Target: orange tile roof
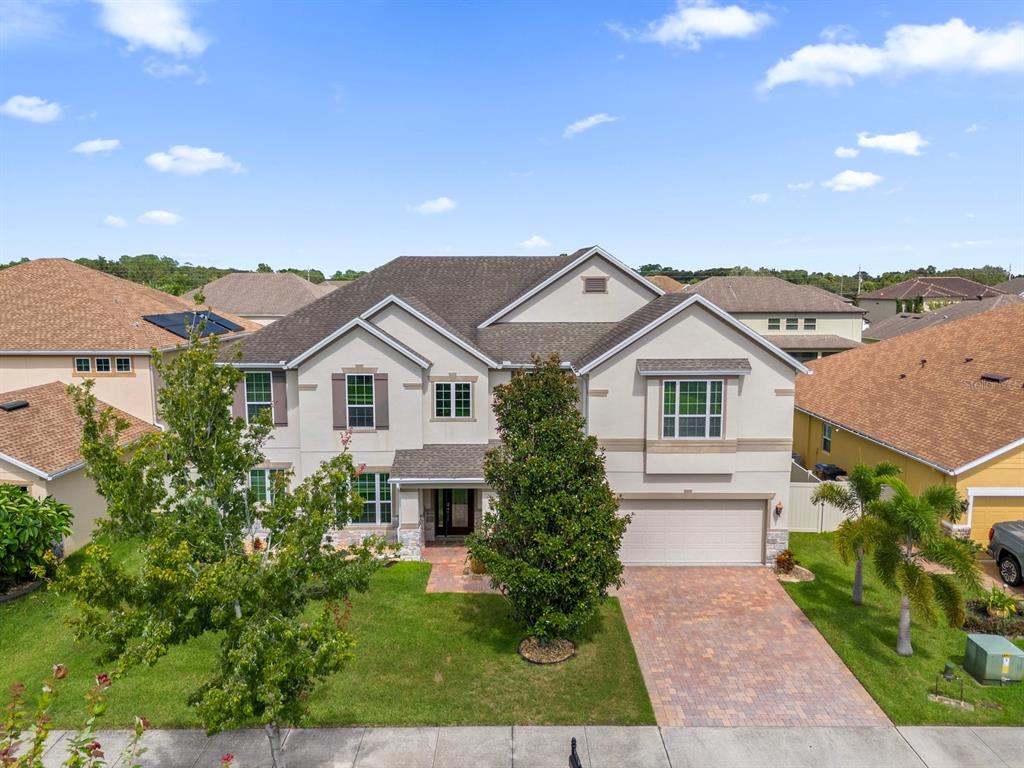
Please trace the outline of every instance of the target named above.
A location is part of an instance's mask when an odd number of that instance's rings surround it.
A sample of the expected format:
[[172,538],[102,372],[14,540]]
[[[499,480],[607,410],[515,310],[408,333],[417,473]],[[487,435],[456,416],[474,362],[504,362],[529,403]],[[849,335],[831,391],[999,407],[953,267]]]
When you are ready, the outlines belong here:
[[[39,259],[0,270],[0,351],[147,351],[152,347],[172,346],[182,342],[182,338],[142,319],[143,315],[186,311],[196,308],[191,301],[62,259]],[[249,330],[257,330],[258,325],[226,313],[218,313]]]
[[[951,471],[1024,439],[1024,304],[986,312],[875,343],[808,363],[814,373],[799,375],[796,384],[796,407],[842,427]],[[982,380],[982,374],[997,374],[1009,377],[1002,384]]]
[[[81,422],[75,410],[74,404],[63,383],[52,382],[0,394],[0,404],[21,400],[28,401],[29,406],[8,412],[0,409],[0,458],[9,457],[50,477],[83,461],[79,449],[82,435]],[[133,442],[149,432],[157,432],[158,428],[115,408],[116,413],[129,422],[129,427],[122,434],[122,445]],[[98,408],[111,408],[107,404],[97,401]]]

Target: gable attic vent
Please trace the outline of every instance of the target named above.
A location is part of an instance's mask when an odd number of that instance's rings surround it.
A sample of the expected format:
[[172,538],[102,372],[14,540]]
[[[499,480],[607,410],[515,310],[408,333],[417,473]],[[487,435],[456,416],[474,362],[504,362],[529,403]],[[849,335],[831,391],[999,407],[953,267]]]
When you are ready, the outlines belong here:
[[995,373],[983,373],[980,378],[985,381],[996,383],[1000,383],[1004,382],[1010,378],[1008,375],[1004,375]]
[[607,286],[608,278],[603,276],[598,277],[583,277],[584,289],[584,293],[607,293]]
[[0,410],[7,412],[11,412],[25,408],[29,406],[29,402],[26,400],[16,400],[0,404]]

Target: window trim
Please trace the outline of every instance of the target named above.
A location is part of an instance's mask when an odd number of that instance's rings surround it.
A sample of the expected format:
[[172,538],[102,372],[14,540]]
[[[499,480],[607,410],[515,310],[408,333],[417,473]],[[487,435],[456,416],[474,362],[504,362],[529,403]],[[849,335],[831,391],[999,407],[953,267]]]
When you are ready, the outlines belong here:
[[785,331],[800,330],[800,317],[785,317]]
[[[470,421],[475,420],[473,404],[473,382],[465,381],[433,381],[433,420],[460,421]],[[469,413],[461,416],[456,414],[457,400],[457,389],[461,386],[469,388]],[[438,412],[438,390],[440,386],[449,387],[448,406],[447,414]]]
[[[376,397],[374,375],[373,373],[345,373],[345,391],[346,423],[351,430],[356,431],[372,431],[376,429]],[[349,382],[352,377],[368,378],[370,382],[370,393],[371,401],[369,405],[365,404],[361,404],[353,405],[349,396]],[[352,411],[353,408],[369,408],[371,416],[371,425],[353,426]]]
[[[274,418],[273,393],[273,379],[271,371],[246,371],[244,381],[244,392],[245,418],[247,424],[251,423],[249,413],[249,405],[266,405],[270,409],[272,422]],[[249,375],[264,375],[268,377],[269,387],[269,400],[250,400],[249,395]]]
[[823,422],[823,426],[822,439],[821,443],[823,452],[830,454],[832,453],[833,441],[834,438],[833,425],[827,422]]
[[249,488],[252,488],[252,474],[258,472],[264,474],[264,483],[266,491],[265,498],[259,499],[257,503],[264,504],[273,503],[272,489],[274,485],[273,476],[275,473],[288,471],[279,467],[256,467],[249,470]]
[[[390,471],[368,471],[362,473],[359,478],[373,476],[375,485],[375,497],[372,501],[364,499],[364,513],[366,505],[373,505],[375,521],[369,522],[358,520],[353,520],[348,523],[352,526],[364,526],[369,527],[392,526],[395,522],[393,501],[390,483]],[[381,522],[382,510],[386,504],[389,521]],[[382,491],[386,487],[388,499],[381,499]],[[358,492],[358,486],[354,489]],[[382,477],[387,478],[382,481]]]
[[[114,357],[114,372],[120,374],[129,374],[133,373],[133,365],[131,357],[122,356]],[[120,370],[119,364],[123,361],[127,361],[127,370]]]
[[777,330],[775,331],[781,330],[782,326],[782,317],[770,317],[767,319],[768,327],[768,331]]
[[[93,365],[92,358],[88,357],[75,357],[73,361],[74,373],[80,375],[92,373],[93,369]],[[86,365],[85,369],[79,369],[78,363],[84,361]]]
[[[660,390],[660,396],[658,408],[659,428],[660,438],[666,440],[723,440],[725,435],[725,405],[726,383],[724,378],[671,378],[662,380]],[[683,418],[700,418],[702,414],[680,414],[680,408],[679,385],[686,383],[704,383],[706,387],[706,396],[705,411],[703,415],[704,423],[704,435],[700,436],[680,435],[680,423]],[[668,383],[676,384],[675,413],[670,415],[674,420],[674,435],[665,435],[665,420],[670,417],[665,411],[665,388]],[[720,413],[712,413],[711,408],[712,404],[711,389],[712,383],[718,383],[721,388]],[[710,427],[712,418],[720,418],[720,429],[718,435],[712,435]]]
[[[113,373],[113,361],[111,357],[104,356],[94,358],[94,369],[97,374],[109,374]],[[104,359],[108,366],[107,370],[100,370],[99,362]]]
[[817,319],[816,317],[804,317],[802,324],[803,330],[808,331],[816,331],[817,329],[816,323]]

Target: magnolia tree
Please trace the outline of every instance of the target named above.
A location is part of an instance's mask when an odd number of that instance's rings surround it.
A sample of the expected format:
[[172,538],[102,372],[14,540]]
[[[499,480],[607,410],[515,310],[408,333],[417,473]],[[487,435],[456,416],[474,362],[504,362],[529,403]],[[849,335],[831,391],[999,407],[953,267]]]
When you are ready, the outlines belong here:
[[592,617],[610,587],[621,585],[620,543],[629,518],[617,515],[618,504],[605,476],[604,459],[595,437],[586,435],[584,419],[578,407],[577,381],[571,373],[562,369],[557,356],[545,361],[534,357],[534,368],[495,388],[493,404],[501,445],[487,454],[484,471],[486,482],[497,492],[493,508],[485,514],[482,531],[467,542],[471,555],[485,565],[493,585],[505,595],[515,616],[542,645],[574,636]]
[[262,448],[272,429],[266,411],[249,422],[232,416],[233,392],[244,375],[236,366],[220,364],[217,339],[201,340],[197,331],[186,346],[164,359],[154,352],[154,368],[164,383],[158,394],[158,412],[165,429],[124,450],[116,437],[127,425],[108,410],[99,412],[89,383],[71,390],[84,426],[82,450],[87,471],[108,503],[111,531],[123,535],[142,535],[142,566],[126,568],[103,546],[93,544],[79,573],[62,572],[58,584],[74,594],[77,612],[72,622],[78,636],[91,636],[103,643],[106,658],[116,662],[115,677],[134,665],[153,665],[171,648],[212,632],[221,646],[205,683],[189,697],[209,732],[255,723],[265,726],[275,767],[286,766],[279,725],[301,722],[306,698],[316,684],[342,668],[350,656],[354,641],[345,628],[349,592],[366,589],[384,543],[374,540],[343,549],[331,543],[331,532],[344,526],[362,505],[353,485],[358,473],[346,448],[291,490],[286,476],[275,474],[270,501],[258,497],[248,485],[250,470],[264,462]]

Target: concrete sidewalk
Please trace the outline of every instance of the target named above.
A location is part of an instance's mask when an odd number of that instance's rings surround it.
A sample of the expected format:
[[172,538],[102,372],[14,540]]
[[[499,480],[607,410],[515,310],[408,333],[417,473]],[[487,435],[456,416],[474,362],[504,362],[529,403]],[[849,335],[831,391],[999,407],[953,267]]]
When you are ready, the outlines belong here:
[[[864,768],[1024,768],[1024,728],[912,727],[725,728],[711,727],[512,727],[342,728],[289,730],[285,744],[289,768],[563,768],[568,765],[570,739],[575,735],[584,767],[592,768]],[[143,738],[148,750],[140,762],[148,768],[220,768],[222,754],[233,753],[237,768],[270,768],[268,742],[262,730],[233,731],[210,737],[196,730],[153,730]],[[104,731],[97,736],[107,757],[113,761],[128,739],[125,731]],[[61,747],[65,733],[55,731],[44,760],[46,768],[59,766],[65,755]]]

